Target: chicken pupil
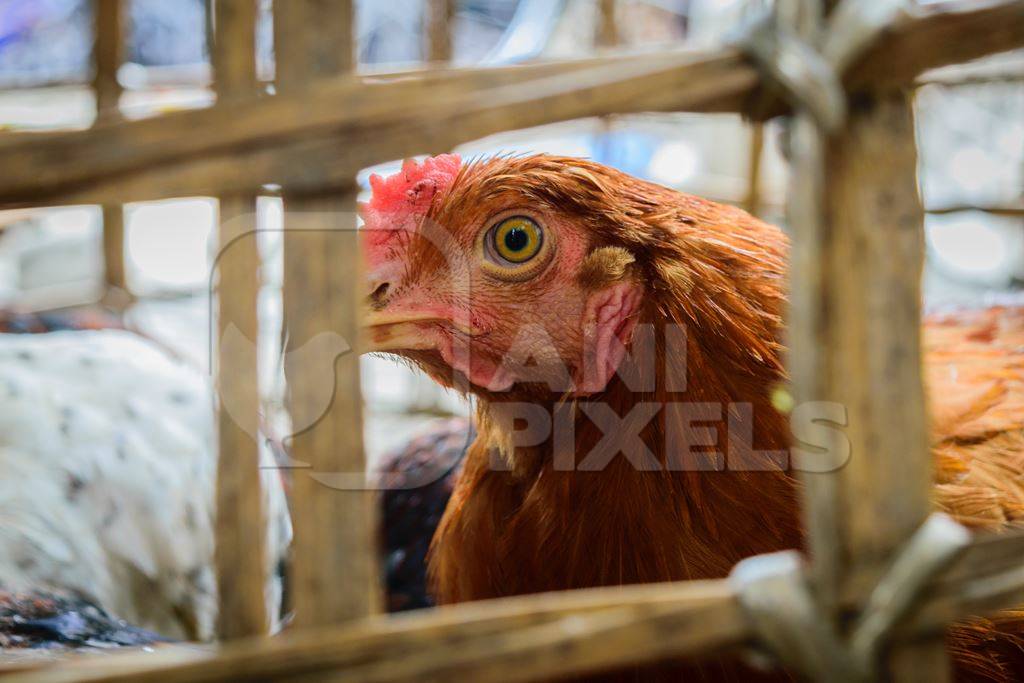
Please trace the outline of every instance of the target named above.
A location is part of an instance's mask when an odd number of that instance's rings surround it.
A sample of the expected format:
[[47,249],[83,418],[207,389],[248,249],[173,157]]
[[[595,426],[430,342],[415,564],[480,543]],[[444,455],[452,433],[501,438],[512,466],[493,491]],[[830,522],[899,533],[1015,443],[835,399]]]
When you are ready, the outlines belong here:
[[529,237],[525,230],[521,228],[511,228],[506,234],[504,239],[505,245],[511,252],[518,252],[524,249],[528,245]]

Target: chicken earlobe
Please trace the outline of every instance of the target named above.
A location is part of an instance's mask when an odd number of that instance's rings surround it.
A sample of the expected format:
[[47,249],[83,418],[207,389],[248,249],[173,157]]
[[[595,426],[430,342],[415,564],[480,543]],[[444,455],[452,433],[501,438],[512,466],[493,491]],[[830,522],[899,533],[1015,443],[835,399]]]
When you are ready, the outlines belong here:
[[582,396],[603,391],[621,364],[637,321],[642,299],[642,286],[632,282],[618,282],[590,295],[587,302],[582,322],[584,334],[582,364],[577,374],[575,396]]

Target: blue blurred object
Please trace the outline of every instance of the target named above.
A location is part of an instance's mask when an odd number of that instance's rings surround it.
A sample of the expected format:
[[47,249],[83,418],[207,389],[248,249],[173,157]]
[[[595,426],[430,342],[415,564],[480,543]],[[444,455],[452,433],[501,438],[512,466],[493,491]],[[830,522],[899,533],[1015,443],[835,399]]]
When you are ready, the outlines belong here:
[[29,29],[39,21],[42,15],[42,3],[34,3],[27,0],[4,0],[0,5],[0,50],[5,45],[17,39],[25,31]]
[[91,45],[91,11],[86,0],[0,0],[0,85],[11,86],[58,80],[85,80],[88,76]]
[[[91,72],[92,14],[89,0],[0,0],[0,87],[26,86],[55,81],[87,82]],[[456,19],[455,60],[461,63],[505,63],[532,58],[544,47],[565,0],[466,0],[460,3]],[[131,0],[128,4],[128,60],[145,66],[191,65],[207,62],[205,4],[203,0]],[[423,57],[422,0],[390,0],[386,2],[359,1],[356,14],[360,62],[371,64],[416,62]],[[260,3],[263,16],[260,27],[261,57],[269,59],[270,43],[269,1]]]
[[205,9],[203,0],[176,0],[172,3],[165,0],[131,0],[130,9],[131,39],[129,45],[128,60],[144,65],[173,65],[206,62]]
[[[0,87],[22,86],[57,81],[87,82],[91,74],[92,12],[89,0],[0,0]],[[144,65],[172,65],[200,63],[206,61],[205,12],[203,0],[133,0],[128,4],[129,22],[128,60]]]
[[[564,10],[565,0],[520,0],[500,40],[494,48],[481,62],[487,64],[504,64],[521,62],[538,57],[547,45],[554,29]],[[503,3],[491,3],[489,8],[492,12],[497,8],[493,5]],[[506,1],[505,5],[513,4]]]
[[623,128],[621,129],[612,129],[596,132],[591,139],[591,158],[600,163],[617,168],[632,175],[643,178],[649,176],[649,168],[652,157],[664,139],[647,132]]

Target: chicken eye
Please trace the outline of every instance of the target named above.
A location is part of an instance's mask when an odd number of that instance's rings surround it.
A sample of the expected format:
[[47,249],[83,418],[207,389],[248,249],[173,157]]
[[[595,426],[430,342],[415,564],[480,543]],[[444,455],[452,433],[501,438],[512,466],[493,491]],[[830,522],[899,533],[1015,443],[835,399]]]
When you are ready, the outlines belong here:
[[514,265],[523,264],[537,256],[543,245],[543,232],[538,224],[525,216],[515,216],[503,220],[492,228],[489,241],[494,253],[503,260]]

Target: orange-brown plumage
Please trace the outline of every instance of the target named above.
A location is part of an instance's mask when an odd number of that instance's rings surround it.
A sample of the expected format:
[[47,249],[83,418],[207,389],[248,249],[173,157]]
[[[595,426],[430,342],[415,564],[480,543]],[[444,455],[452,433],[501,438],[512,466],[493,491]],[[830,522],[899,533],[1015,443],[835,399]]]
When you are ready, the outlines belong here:
[[[386,347],[413,360],[442,383],[466,387],[479,397],[479,433],[433,543],[430,570],[438,600],[451,602],[578,587],[725,576],[738,558],[802,545],[796,486],[787,471],[788,421],[771,406],[771,394],[783,379],[781,339],[788,241],[779,230],[739,210],[652,184],[588,161],[542,155],[489,160],[466,165],[436,193],[421,220],[449,235],[443,246],[412,233],[402,254],[404,273],[374,305],[383,310],[462,311],[473,330],[463,333],[446,323],[446,313],[415,325],[416,337],[388,330],[395,338],[412,339],[414,348]],[[925,330],[936,458],[936,505],[974,527],[1001,528],[1024,514],[1024,314],[1002,310],[937,320]],[[491,266],[479,267],[481,237],[488,239],[495,219],[517,211],[535,218],[555,245],[551,262],[523,278],[494,279]],[[1008,615],[997,628],[991,622],[956,631],[949,641],[965,673],[1001,675],[1015,644],[995,629],[1013,630],[1021,615]],[[555,425],[574,425],[567,439],[555,429],[523,446],[510,443],[523,435],[507,416],[524,404],[542,409]],[[581,379],[595,357],[618,371],[593,386]],[[630,353],[621,360],[598,343],[607,317],[607,337],[622,339]],[[633,414],[642,429],[630,430],[627,420],[610,434],[598,424],[607,412],[620,418]],[[558,364],[542,351],[549,346],[565,364],[571,386],[557,386]],[[740,675],[736,670],[715,662],[700,672],[714,679]],[[463,253],[456,279],[465,286],[444,288],[453,277],[452,252]],[[615,457],[594,460],[595,447],[604,436]],[[547,331],[517,346],[521,330],[535,325]],[[636,369],[653,369],[654,381],[637,388]],[[472,361],[452,361],[459,343],[471,351]],[[532,366],[516,349],[539,347]],[[635,431],[645,448],[629,437]]]

